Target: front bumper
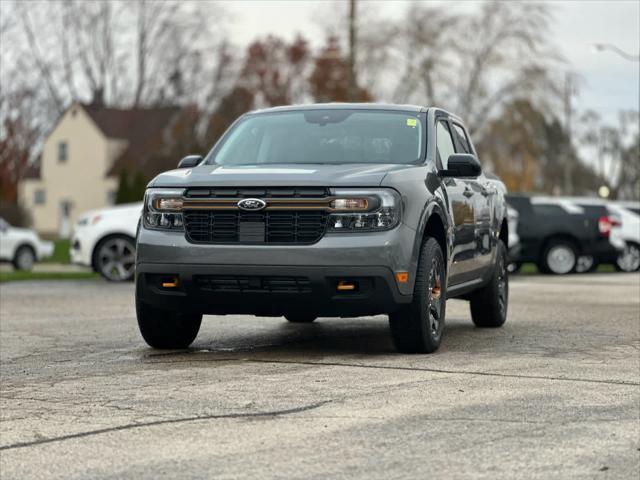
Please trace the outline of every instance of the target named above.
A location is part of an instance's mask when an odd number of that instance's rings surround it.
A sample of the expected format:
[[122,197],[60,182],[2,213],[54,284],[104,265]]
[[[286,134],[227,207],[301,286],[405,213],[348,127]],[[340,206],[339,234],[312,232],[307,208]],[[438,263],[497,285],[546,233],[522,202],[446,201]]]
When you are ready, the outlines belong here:
[[[396,228],[386,232],[326,235],[314,245],[206,245],[189,243],[182,232],[165,232],[142,229],[138,237],[136,271],[137,293],[139,301],[165,308],[197,311],[214,314],[239,314],[280,315],[292,312],[302,311],[320,316],[359,316],[392,312],[411,301],[414,281],[415,261],[412,257],[416,232],[402,223]],[[358,285],[354,291],[337,291],[337,283],[341,280],[350,280]],[[162,289],[162,280],[173,276],[178,279],[178,288]],[[395,278],[397,272],[409,272],[409,281],[399,284]],[[222,288],[211,288],[211,282],[226,283]],[[290,285],[290,290],[283,291],[279,285]]]

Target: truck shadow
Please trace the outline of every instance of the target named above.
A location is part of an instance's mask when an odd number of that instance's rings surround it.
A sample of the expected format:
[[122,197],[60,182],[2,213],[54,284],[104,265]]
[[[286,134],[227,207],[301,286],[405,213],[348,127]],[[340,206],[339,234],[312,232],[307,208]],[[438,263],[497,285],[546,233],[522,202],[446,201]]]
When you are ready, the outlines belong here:
[[[148,360],[163,358],[180,357],[181,361],[191,359],[200,361],[226,359],[242,359],[255,356],[294,359],[309,359],[329,356],[354,355],[379,356],[397,354],[391,339],[387,320],[384,316],[353,319],[320,319],[316,323],[305,325],[282,323],[272,324],[256,333],[241,327],[231,333],[229,328],[219,329],[219,337],[210,336],[209,331],[202,331],[192,347],[186,350],[167,351],[145,350],[144,357]],[[452,319],[445,328],[443,343],[437,354],[449,351],[474,350],[473,346],[476,341],[478,349],[485,349],[487,345],[487,333],[491,338],[491,343],[497,342],[502,335],[499,330],[488,331],[476,329],[469,319]],[[473,338],[481,332],[483,337]]]

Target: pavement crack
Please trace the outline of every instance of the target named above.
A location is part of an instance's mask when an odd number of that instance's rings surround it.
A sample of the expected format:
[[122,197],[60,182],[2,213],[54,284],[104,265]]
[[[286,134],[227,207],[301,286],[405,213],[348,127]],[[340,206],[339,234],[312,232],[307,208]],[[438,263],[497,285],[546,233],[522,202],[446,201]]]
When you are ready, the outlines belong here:
[[483,376],[525,379],[534,379],[554,381],[576,382],[587,383],[605,384],[625,386],[640,386],[640,382],[623,381],[615,380],[603,380],[574,377],[566,377],[535,375],[512,374],[502,373],[465,370],[452,370],[418,367],[408,367],[360,364],[353,363],[333,362],[294,361],[284,360],[251,359],[245,359],[246,362],[260,363],[287,364],[318,366],[334,366],[360,368],[389,370],[406,371],[421,371],[445,374]]
[[281,410],[249,413],[238,413],[205,415],[150,421],[137,423],[133,423],[107,428],[92,430],[54,437],[44,438],[26,442],[21,442],[0,446],[0,451],[36,446],[44,444],[54,443],[108,433],[141,428],[170,424],[186,423],[206,420],[274,417],[284,416],[313,410],[332,402],[328,400],[304,406]]

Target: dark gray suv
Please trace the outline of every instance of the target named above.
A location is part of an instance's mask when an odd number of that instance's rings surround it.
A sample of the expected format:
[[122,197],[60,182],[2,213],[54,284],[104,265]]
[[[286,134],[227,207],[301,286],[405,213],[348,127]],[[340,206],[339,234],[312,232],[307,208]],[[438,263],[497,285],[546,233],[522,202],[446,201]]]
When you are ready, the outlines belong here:
[[203,314],[250,314],[262,316],[284,316],[289,322],[308,323],[319,317],[352,317],[388,313],[393,341],[401,352],[434,352],[441,343],[447,298],[469,299],[473,322],[480,327],[501,327],[507,316],[508,286],[505,258],[508,238],[504,184],[493,177],[484,177],[469,135],[460,119],[441,109],[377,104],[325,104],[274,108],[248,113],[237,120],[204,158],[192,155],[181,160],[178,169],[158,175],[148,186],[140,230],[137,237],[136,302],[139,327],[146,342],[154,348],[185,348],[196,338]]

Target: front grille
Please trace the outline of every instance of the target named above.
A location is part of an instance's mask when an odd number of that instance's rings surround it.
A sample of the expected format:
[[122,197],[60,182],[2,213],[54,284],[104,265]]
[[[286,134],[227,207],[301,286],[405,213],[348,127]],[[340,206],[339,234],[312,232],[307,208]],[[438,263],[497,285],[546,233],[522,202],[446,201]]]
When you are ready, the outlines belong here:
[[295,244],[311,244],[317,242],[324,234],[327,222],[328,214],[323,211],[271,211],[253,212],[218,210],[184,210],[184,222],[187,239],[191,242],[198,243]]
[[305,277],[261,276],[233,276],[211,275],[195,275],[194,280],[200,289],[213,292],[222,293],[246,293],[255,292],[278,293],[311,293],[311,284],[309,278]]

